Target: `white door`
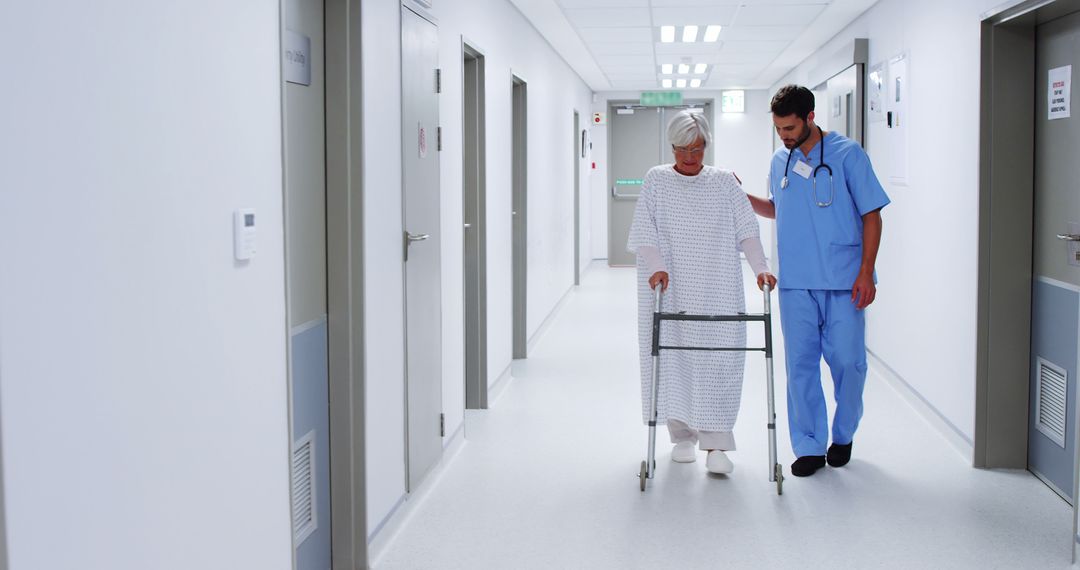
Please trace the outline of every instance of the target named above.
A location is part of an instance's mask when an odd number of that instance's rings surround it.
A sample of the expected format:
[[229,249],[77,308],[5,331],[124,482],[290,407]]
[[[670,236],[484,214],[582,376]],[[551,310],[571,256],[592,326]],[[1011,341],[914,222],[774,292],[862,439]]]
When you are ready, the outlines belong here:
[[408,487],[411,492],[416,487],[440,457],[442,449],[441,313],[439,156],[438,145],[438,38],[436,26],[409,9],[402,7],[402,64],[403,192],[404,196],[403,247],[405,258],[405,276],[407,380]]
[[1080,162],[1076,161],[1075,150],[1080,144],[1080,118],[1075,111],[1067,118],[1049,119],[1049,83],[1055,80],[1056,70],[1080,62],[1080,12],[1041,24],[1036,30],[1035,119],[1035,203],[1032,299],[1031,360],[1028,463],[1030,469],[1066,499],[1072,501],[1074,479],[1076,412],[1075,406],[1078,351],[1078,320],[1080,316],[1080,242],[1059,239],[1059,235],[1080,234],[1080,195],[1076,190],[1076,182],[1080,177]]

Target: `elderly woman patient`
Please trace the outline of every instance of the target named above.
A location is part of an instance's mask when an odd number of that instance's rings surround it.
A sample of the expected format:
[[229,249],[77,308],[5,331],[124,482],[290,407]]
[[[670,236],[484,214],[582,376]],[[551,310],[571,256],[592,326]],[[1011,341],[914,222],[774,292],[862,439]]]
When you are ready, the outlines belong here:
[[[712,140],[708,123],[702,114],[683,110],[670,123],[666,132],[674,153],[674,163],[653,167],[645,176],[626,248],[637,255],[641,377],[644,417],[648,418],[651,395],[651,333],[654,287],[663,289],[662,311],[716,315],[745,312],[744,291],[739,252],[744,252],[761,288],[766,282],[775,287],[776,278],[769,272],[752,207],[733,172],[702,164],[705,150]],[[734,465],[725,452],[736,450],[733,428],[740,406],[745,352],[661,351],[657,422],[666,422],[673,445],[672,461],[687,463],[696,461],[695,443],[707,452],[706,467],[711,473],[732,473]],[[743,322],[664,322],[661,341],[664,346],[746,347],[746,328]]]

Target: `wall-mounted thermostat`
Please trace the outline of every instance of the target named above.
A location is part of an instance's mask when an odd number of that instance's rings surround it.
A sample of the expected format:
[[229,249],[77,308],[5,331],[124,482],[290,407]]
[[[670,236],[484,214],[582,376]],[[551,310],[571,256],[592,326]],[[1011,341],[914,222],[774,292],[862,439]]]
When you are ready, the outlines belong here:
[[255,213],[254,209],[239,209],[234,214],[234,255],[237,260],[248,260],[252,258],[256,251],[256,232]]

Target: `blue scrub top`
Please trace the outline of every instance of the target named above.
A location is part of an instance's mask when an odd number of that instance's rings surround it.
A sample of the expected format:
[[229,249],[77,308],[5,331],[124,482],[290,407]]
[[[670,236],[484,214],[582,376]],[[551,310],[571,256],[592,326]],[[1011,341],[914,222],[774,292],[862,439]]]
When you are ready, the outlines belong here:
[[[783,289],[851,290],[862,262],[863,215],[886,206],[890,201],[873,171],[869,158],[857,142],[829,131],[824,138],[824,160],[833,170],[834,202],[828,207],[818,207],[817,201],[828,202],[830,194],[829,174],[825,168],[817,172],[817,200],[814,196],[812,180],[795,173],[796,163],[801,160],[813,168],[820,164],[820,141],[806,156],[798,149],[779,148],[773,157],[770,169],[770,193],[776,212],[780,274],[778,286]],[[788,172],[789,185],[785,190],[780,187],[789,153],[794,152]]]

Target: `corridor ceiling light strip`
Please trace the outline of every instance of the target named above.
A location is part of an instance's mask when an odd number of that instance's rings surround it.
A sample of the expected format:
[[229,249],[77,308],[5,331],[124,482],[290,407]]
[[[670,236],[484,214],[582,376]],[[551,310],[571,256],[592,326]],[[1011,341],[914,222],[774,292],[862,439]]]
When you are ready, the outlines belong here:
[[697,74],[703,74],[705,73],[707,68],[707,64],[701,63],[699,63],[695,65],[694,73]]
[[676,84],[678,88],[685,88],[687,84],[687,80],[685,79],[678,79]]
[[717,41],[720,33],[723,27],[719,25],[709,25],[706,29],[703,39],[704,42],[713,43]]
[[664,79],[662,82],[662,86],[665,88],[670,89],[672,86],[672,80],[670,79]]
[[661,26],[661,42],[666,43],[673,43],[675,40],[675,26]]
[[697,38],[698,30],[698,26],[694,25],[689,25],[684,27],[683,32],[682,41],[686,43],[692,43],[696,42]]
[[696,88],[700,87],[702,83],[702,79],[698,79],[694,78],[696,79],[691,80],[690,85],[692,88]]
[[662,64],[662,73],[665,74],[669,75],[673,73],[673,64],[667,63],[666,64]]
[[678,68],[678,73],[681,74],[685,74],[689,73],[689,65],[684,63],[685,64],[680,64]]

